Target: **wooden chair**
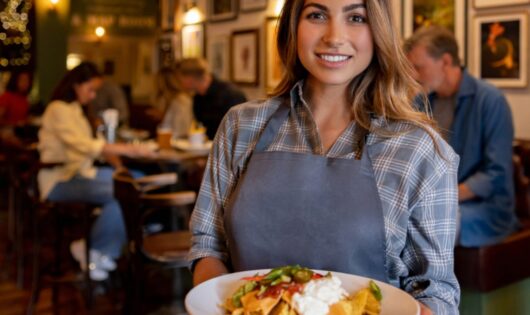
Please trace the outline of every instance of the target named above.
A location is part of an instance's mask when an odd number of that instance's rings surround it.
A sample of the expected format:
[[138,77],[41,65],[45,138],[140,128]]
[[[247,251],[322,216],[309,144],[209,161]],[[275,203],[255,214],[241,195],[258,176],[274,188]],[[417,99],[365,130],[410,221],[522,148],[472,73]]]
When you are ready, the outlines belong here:
[[[168,192],[158,192],[161,187],[177,183],[177,176],[173,173],[148,176],[137,179],[133,179],[127,171],[121,171],[114,174],[114,193],[122,209],[128,237],[128,251],[127,255],[128,267],[128,289],[125,308],[125,314],[138,314],[144,311],[143,307],[147,304],[144,287],[152,270],[172,268],[183,268],[187,273],[187,265],[186,256],[191,244],[191,233],[186,229],[178,229],[151,234],[146,232],[145,226],[149,218],[157,212],[169,209],[179,209],[184,222],[188,223],[190,208],[194,203],[196,198],[195,192],[190,191]],[[180,289],[186,292],[186,287]],[[182,282],[179,286],[185,286]]]

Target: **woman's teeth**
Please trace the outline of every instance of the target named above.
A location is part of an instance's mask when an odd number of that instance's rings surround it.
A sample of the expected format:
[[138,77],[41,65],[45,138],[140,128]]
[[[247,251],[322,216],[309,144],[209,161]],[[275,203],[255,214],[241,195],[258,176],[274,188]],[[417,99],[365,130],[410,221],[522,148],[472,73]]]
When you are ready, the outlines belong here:
[[331,62],[341,62],[346,60],[350,57],[349,56],[337,55],[319,55],[320,58],[326,61]]

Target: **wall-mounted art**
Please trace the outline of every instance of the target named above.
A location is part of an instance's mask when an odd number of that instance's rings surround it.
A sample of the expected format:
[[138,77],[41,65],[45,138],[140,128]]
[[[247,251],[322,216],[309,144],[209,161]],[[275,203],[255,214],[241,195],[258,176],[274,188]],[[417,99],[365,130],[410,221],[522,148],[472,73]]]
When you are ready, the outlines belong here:
[[208,41],[208,47],[207,49],[210,66],[212,73],[221,79],[226,80],[230,80],[230,55],[230,35],[216,35],[211,37]]
[[528,17],[526,13],[516,13],[514,14],[499,14],[488,16],[480,16],[475,18],[474,35],[475,33],[474,69],[477,76],[491,82],[499,87],[527,87],[528,48],[527,44],[528,32],[528,25],[527,21]]
[[454,33],[459,45],[459,56],[463,65],[467,64],[466,45],[466,5],[467,1],[463,0],[404,0],[403,5],[404,16],[403,23],[403,35],[406,38],[412,35],[414,31],[423,26],[434,25],[438,25],[446,27]]
[[258,64],[259,56],[258,46],[259,40],[259,33],[258,29],[236,31],[232,33],[231,44],[231,67],[232,81],[239,84],[254,85],[259,85],[259,62]]
[[181,32],[182,44],[182,58],[200,57],[205,57],[204,46],[205,40],[204,23],[199,23],[197,24],[183,25]]
[[238,4],[239,0],[208,0],[208,19],[213,22],[217,21],[221,21],[235,19],[237,16]]

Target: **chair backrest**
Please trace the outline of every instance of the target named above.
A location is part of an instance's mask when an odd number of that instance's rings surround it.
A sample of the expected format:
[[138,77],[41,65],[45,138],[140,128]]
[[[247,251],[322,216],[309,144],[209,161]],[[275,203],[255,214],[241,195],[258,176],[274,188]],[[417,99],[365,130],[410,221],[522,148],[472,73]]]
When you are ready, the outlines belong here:
[[139,241],[138,236],[140,209],[140,198],[141,192],[132,175],[126,171],[119,171],[114,174],[113,179],[114,197],[118,200],[125,223],[127,235],[129,242],[129,246],[134,246],[135,243]]

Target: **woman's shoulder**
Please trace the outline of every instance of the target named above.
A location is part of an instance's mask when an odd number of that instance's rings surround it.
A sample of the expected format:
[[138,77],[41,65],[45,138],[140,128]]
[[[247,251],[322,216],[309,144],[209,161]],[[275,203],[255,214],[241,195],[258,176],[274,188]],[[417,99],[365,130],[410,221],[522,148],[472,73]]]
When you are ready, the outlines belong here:
[[273,98],[253,100],[234,106],[230,109],[227,115],[230,120],[235,119],[240,122],[247,122],[249,121],[258,122],[262,120],[266,120],[277,110],[278,106],[282,103],[283,99],[279,97],[273,97]]
[[458,156],[446,141],[440,135],[436,130],[429,126],[419,126],[410,122],[398,121],[385,122],[383,127],[379,124],[384,130],[384,134],[373,133],[372,139],[369,140],[369,145],[373,146],[373,152],[384,157],[389,155],[396,159],[402,160],[417,165],[426,163],[436,168],[442,169],[453,168],[457,166],[458,162]]

